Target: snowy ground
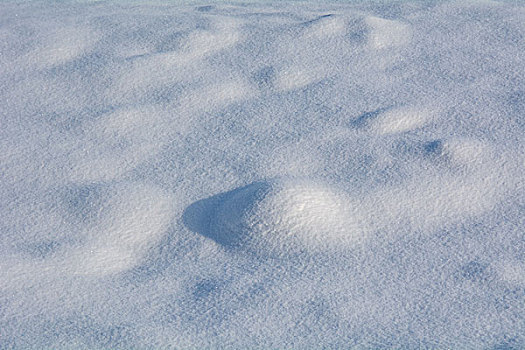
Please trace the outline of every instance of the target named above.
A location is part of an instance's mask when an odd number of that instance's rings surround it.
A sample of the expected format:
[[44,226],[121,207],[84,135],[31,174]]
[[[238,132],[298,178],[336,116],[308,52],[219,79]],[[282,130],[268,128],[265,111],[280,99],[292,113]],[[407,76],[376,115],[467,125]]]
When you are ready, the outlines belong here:
[[0,12],[0,349],[201,348],[390,348],[525,349],[525,3],[489,1],[463,2],[256,3],[90,2],[3,2]]

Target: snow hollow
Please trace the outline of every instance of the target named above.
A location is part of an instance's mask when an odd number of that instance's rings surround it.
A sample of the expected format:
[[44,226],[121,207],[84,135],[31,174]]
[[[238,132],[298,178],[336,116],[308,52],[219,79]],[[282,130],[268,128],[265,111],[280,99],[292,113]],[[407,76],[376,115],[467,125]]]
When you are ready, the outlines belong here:
[[235,3],[4,1],[0,5],[0,349],[191,349],[216,348],[247,349],[427,349],[525,349],[525,4],[517,1],[315,2]]

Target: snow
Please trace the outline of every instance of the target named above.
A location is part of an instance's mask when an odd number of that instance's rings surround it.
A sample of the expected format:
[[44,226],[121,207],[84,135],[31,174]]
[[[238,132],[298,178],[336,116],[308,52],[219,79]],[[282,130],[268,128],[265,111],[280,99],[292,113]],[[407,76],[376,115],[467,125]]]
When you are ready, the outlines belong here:
[[520,349],[525,347],[525,120],[525,5],[517,1],[307,2],[235,2],[3,1],[0,10],[0,349],[112,348],[419,348]]
[[352,203],[329,187],[297,179],[285,179],[249,185],[226,194],[221,199],[215,212],[211,214],[212,220],[209,230],[213,238],[214,234],[218,242],[226,246],[237,246],[251,250],[255,254],[293,257],[304,252],[316,251],[326,246],[333,249],[341,244],[350,245],[361,238],[365,229],[361,227],[361,213],[352,209]]

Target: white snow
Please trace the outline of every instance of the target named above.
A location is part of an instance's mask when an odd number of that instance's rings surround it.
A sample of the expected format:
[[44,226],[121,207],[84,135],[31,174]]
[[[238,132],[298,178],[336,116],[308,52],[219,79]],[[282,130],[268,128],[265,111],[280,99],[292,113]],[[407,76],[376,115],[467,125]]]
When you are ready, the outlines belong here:
[[0,349],[261,348],[398,348],[525,349],[525,54],[525,5],[517,1],[297,2],[32,1],[8,1],[0,3]]

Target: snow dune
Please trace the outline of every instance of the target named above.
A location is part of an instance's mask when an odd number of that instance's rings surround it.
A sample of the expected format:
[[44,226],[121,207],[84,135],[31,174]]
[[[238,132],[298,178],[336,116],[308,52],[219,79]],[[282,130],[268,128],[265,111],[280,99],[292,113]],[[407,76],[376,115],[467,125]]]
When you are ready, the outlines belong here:
[[277,2],[273,3],[67,2],[4,2],[0,8],[0,349],[105,348],[409,348],[521,349],[525,347],[525,166],[524,142],[525,72],[525,6],[512,1],[456,2]]

